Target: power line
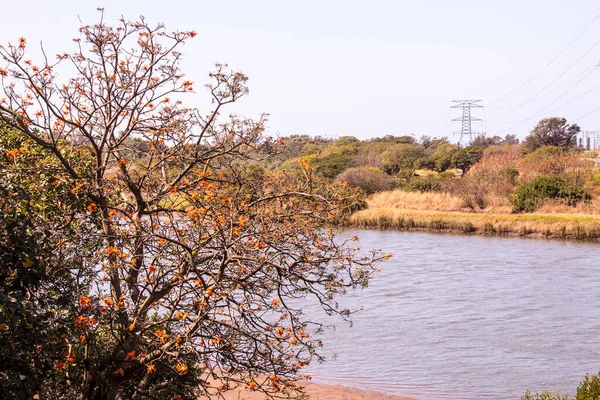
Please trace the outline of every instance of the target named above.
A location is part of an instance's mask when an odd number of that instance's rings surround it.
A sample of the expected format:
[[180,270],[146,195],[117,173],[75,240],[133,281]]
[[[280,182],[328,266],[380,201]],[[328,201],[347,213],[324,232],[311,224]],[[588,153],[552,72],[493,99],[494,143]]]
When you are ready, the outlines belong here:
[[586,78],[593,73],[600,64],[600,63],[594,63],[594,65],[584,70],[583,71],[566,82],[560,85],[546,93],[540,95],[534,99],[532,100],[535,100],[546,97],[568,85],[585,74],[585,75],[582,79],[582,80]]
[[[600,83],[599,83],[580,95],[564,104],[551,110],[544,111],[548,113],[556,111],[570,104],[592,92],[594,90],[600,87]],[[537,118],[544,112],[539,110],[538,112],[531,116],[517,123],[509,128],[499,131],[496,135],[500,134],[513,129],[526,122],[532,119]],[[543,111],[546,107],[542,109]],[[582,118],[584,117],[579,117]]]
[[513,107],[507,111],[490,120],[496,120],[510,113],[533,100],[536,99],[539,94],[543,92],[552,85],[556,82],[576,65],[580,61],[588,55],[594,48],[600,44],[600,39],[599,39],[591,45],[576,61],[571,64],[556,78],[533,95],[526,100],[519,104]]
[[[538,114],[544,112],[547,108],[556,103],[564,97],[562,96],[564,96],[570,92],[594,72],[594,70],[592,70],[585,76],[572,86],[565,91],[558,97],[553,101],[549,103],[539,111],[535,114]],[[594,86],[593,88],[583,94],[582,96],[578,97],[578,98],[582,97],[588,93],[593,90],[599,86]],[[572,102],[570,102],[566,104],[570,104]],[[561,106],[562,107],[565,105]]]
[[569,50],[572,45],[600,18],[600,12],[598,12],[590,22],[571,40],[567,46],[563,49],[541,69],[530,78],[522,84],[508,93],[493,101],[487,104],[490,105],[495,104],[507,98],[518,91],[524,87],[536,78],[549,67],[565,53]]
[[581,116],[576,118],[577,119],[572,120],[573,123],[578,121],[582,119],[599,111],[600,111],[600,107],[597,108]]

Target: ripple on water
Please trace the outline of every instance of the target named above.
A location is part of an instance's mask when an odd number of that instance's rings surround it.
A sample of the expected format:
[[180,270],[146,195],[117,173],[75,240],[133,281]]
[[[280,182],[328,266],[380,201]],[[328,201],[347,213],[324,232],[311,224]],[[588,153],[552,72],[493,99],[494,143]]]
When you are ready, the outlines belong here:
[[[336,321],[337,330],[327,330],[324,335],[324,355],[338,354],[337,358],[310,368],[317,381],[348,385],[387,393],[411,396],[424,400],[447,399],[486,399],[499,400],[519,398],[527,389],[573,392],[585,373],[600,371],[600,349],[597,345],[597,334],[600,330],[600,274],[596,273],[596,260],[600,259],[600,246],[582,243],[364,230],[347,232],[360,237],[362,249],[382,247],[395,255],[365,290],[351,293],[340,301],[345,308],[357,309],[364,305],[364,310],[355,314],[353,327]],[[318,310],[306,307],[306,313],[316,315]]]

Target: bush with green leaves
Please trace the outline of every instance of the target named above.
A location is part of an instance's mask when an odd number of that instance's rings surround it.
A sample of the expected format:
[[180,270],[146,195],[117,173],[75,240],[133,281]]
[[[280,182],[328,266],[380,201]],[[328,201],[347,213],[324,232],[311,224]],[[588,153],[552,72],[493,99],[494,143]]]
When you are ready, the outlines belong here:
[[587,373],[583,381],[581,381],[577,389],[576,400],[596,400],[600,399],[600,371],[598,374],[591,376]]
[[569,183],[562,178],[555,176],[548,176],[540,175],[531,181],[519,187],[509,199],[515,213],[522,212],[533,212],[540,204],[541,200],[548,199],[556,199],[563,200],[567,205],[574,206],[583,200],[590,200],[591,196],[582,188],[576,185]]
[[[595,375],[591,375],[588,373],[578,386],[574,400],[600,400],[600,373]],[[525,394],[521,398],[521,400],[569,400],[569,394],[553,393],[546,390],[540,393],[533,393],[528,389]]]
[[521,398],[521,400],[569,400],[569,394],[562,395],[561,393],[553,393],[547,390],[540,393],[532,393],[531,391],[527,390],[525,394]]

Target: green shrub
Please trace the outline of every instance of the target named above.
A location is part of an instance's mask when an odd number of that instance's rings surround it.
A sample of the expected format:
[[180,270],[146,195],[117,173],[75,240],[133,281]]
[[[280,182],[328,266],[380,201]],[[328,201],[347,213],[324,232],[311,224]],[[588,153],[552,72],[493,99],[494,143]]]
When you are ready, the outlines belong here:
[[410,181],[401,188],[406,191],[419,192],[435,192],[441,190],[440,180],[434,179],[415,179]]
[[600,400],[600,373],[597,374],[592,376],[591,377],[588,373],[582,382],[580,384],[577,389],[576,400]]
[[582,200],[590,200],[591,196],[581,187],[571,184],[559,177],[553,176],[546,176],[540,175],[530,182],[519,187],[509,199],[510,202],[513,207],[513,212],[534,212],[542,199],[563,199],[569,206],[574,206]]
[[535,392],[537,393],[533,394],[528,389],[525,394],[521,398],[521,400],[569,400],[569,394],[564,395],[557,393],[552,393],[548,391],[544,391],[540,393]]
[[[580,382],[574,400],[600,400],[600,373],[591,376],[587,373],[584,380]],[[547,390],[540,393],[532,393],[531,391],[527,390],[525,394],[521,398],[521,400],[569,400],[569,394],[564,395],[560,393],[553,393]]]

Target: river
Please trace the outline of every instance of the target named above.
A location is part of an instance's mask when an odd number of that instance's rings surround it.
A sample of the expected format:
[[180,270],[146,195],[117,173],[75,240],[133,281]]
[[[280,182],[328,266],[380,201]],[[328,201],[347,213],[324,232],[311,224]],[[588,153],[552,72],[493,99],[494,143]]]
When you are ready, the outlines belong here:
[[328,357],[328,362],[309,366],[316,382],[347,385],[392,394],[411,396],[421,400],[456,399],[518,399],[528,389],[568,392],[572,395],[586,372],[597,373],[600,369],[600,249],[598,244],[511,238],[497,238],[390,231],[352,230],[343,233],[359,236],[361,249],[382,248],[393,253],[393,258],[382,265],[383,269],[366,289],[354,291],[339,301],[344,308],[365,308],[353,316],[353,326],[335,320],[336,329],[327,330],[322,336],[325,343],[322,353]]

